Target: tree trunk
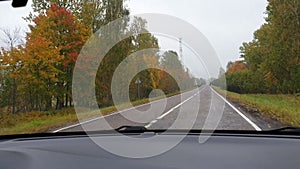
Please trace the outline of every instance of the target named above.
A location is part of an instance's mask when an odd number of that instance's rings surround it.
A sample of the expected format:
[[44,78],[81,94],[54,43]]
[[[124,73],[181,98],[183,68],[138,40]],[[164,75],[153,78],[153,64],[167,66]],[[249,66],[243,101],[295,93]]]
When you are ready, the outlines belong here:
[[15,114],[16,112],[16,87],[17,89],[15,80],[13,80],[13,84],[12,95],[12,113]]

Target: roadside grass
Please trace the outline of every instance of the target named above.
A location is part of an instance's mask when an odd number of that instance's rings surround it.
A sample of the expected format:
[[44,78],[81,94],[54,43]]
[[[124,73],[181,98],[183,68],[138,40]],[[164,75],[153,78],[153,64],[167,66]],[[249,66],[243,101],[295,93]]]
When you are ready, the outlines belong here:
[[[0,135],[26,134],[34,133],[38,133],[50,131],[56,128],[77,123],[81,120],[86,120],[101,116],[108,115],[117,111],[116,106],[111,106],[109,107],[102,108],[99,110],[85,110],[85,113],[77,114],[73,108],[67,108],[60,110],[52,110],[44,112],[40,112],[38,111],[34,112],[14,114],[8,113],[0,113]],[[132,102],[132,103],[125,103],[117,106],[119,109],[123,110],[131,107],[131,104],[134,106],[145,104],[155,100],[163,99],[163,96],[153,98],[149,99],[147,98]],[[169,97],[180,94],[180,92],[175,93],[169,94],[166,96]]]
[[239,94],[223,90],[219,88],[215,87],[214,88],[215,90],[224,95],[225,94],[228,99],[245,105],[252,109],[256,109],[260,112],[273,118],[275,118],[282,122],[283,124],[287,125],[296,126],[300,126],[300,97],[296,95],[280,94]]

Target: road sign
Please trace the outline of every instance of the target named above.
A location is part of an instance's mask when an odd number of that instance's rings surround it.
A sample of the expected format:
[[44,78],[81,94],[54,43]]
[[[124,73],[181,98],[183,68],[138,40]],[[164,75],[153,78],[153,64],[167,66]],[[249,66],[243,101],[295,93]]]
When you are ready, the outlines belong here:
[[135,82],[135,84],[141,84],[141,82],[140,78],[137,78]]

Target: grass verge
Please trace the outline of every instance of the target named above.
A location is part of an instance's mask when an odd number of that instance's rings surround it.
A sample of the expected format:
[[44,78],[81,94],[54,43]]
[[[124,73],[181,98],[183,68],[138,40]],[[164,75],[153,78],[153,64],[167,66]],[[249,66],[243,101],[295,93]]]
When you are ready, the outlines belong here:
[[300,126],[300,97],[295,95],[279,94],[273,95],[275,94],[239,94],[223,90],[219,89],[221,88],[214,87],[215,90],[224,95],[225,94],[228,99],[245,105],[252,109],[256,109],[260,112],[273,118],[275,118],[282,122],[284,124],[294,126]]

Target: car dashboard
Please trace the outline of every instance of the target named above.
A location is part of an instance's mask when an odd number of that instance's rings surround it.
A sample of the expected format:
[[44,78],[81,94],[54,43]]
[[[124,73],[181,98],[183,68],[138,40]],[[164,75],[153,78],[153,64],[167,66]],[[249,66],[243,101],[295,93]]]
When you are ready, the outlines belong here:
[[[8,139],[0,141],[0,168],[11,169],[17,168],[30,169],[63,169],[70,168],[74,169],[87,168],[128,168],[135,169],[142,168],[146,169],[150,168],[165,169],[181,169],[185,168],[190,169],[224,169],[228,168],[233,169],[249,169],[258,168],[270,169],[297,168],[300,163],[299,159],[300,155],[300,137],[294,136],[289,136],[241,134],[214,134],[204,143],[199,143],[199,134],[188,134],[179,144],[172,149],[160,155],[152,157],[139,159],[127,158],[122,157],[112,154],[98,146],[87,135],[76,135],[28,138]],[[173,140],[180,135],[173,133],[171,134],[160,135],[161,139],[151,145],[162,146],[169,140]],[[106,134],[97,134],[92,137],[106,137],[107,139],[121,136]],[[153,147],[149,146],[149,143],[141,141],[145,148],[152,149]],[[145,136],[139,134],[130,134],[137,138]],[[127,146],[125,141],[122,145]]]

